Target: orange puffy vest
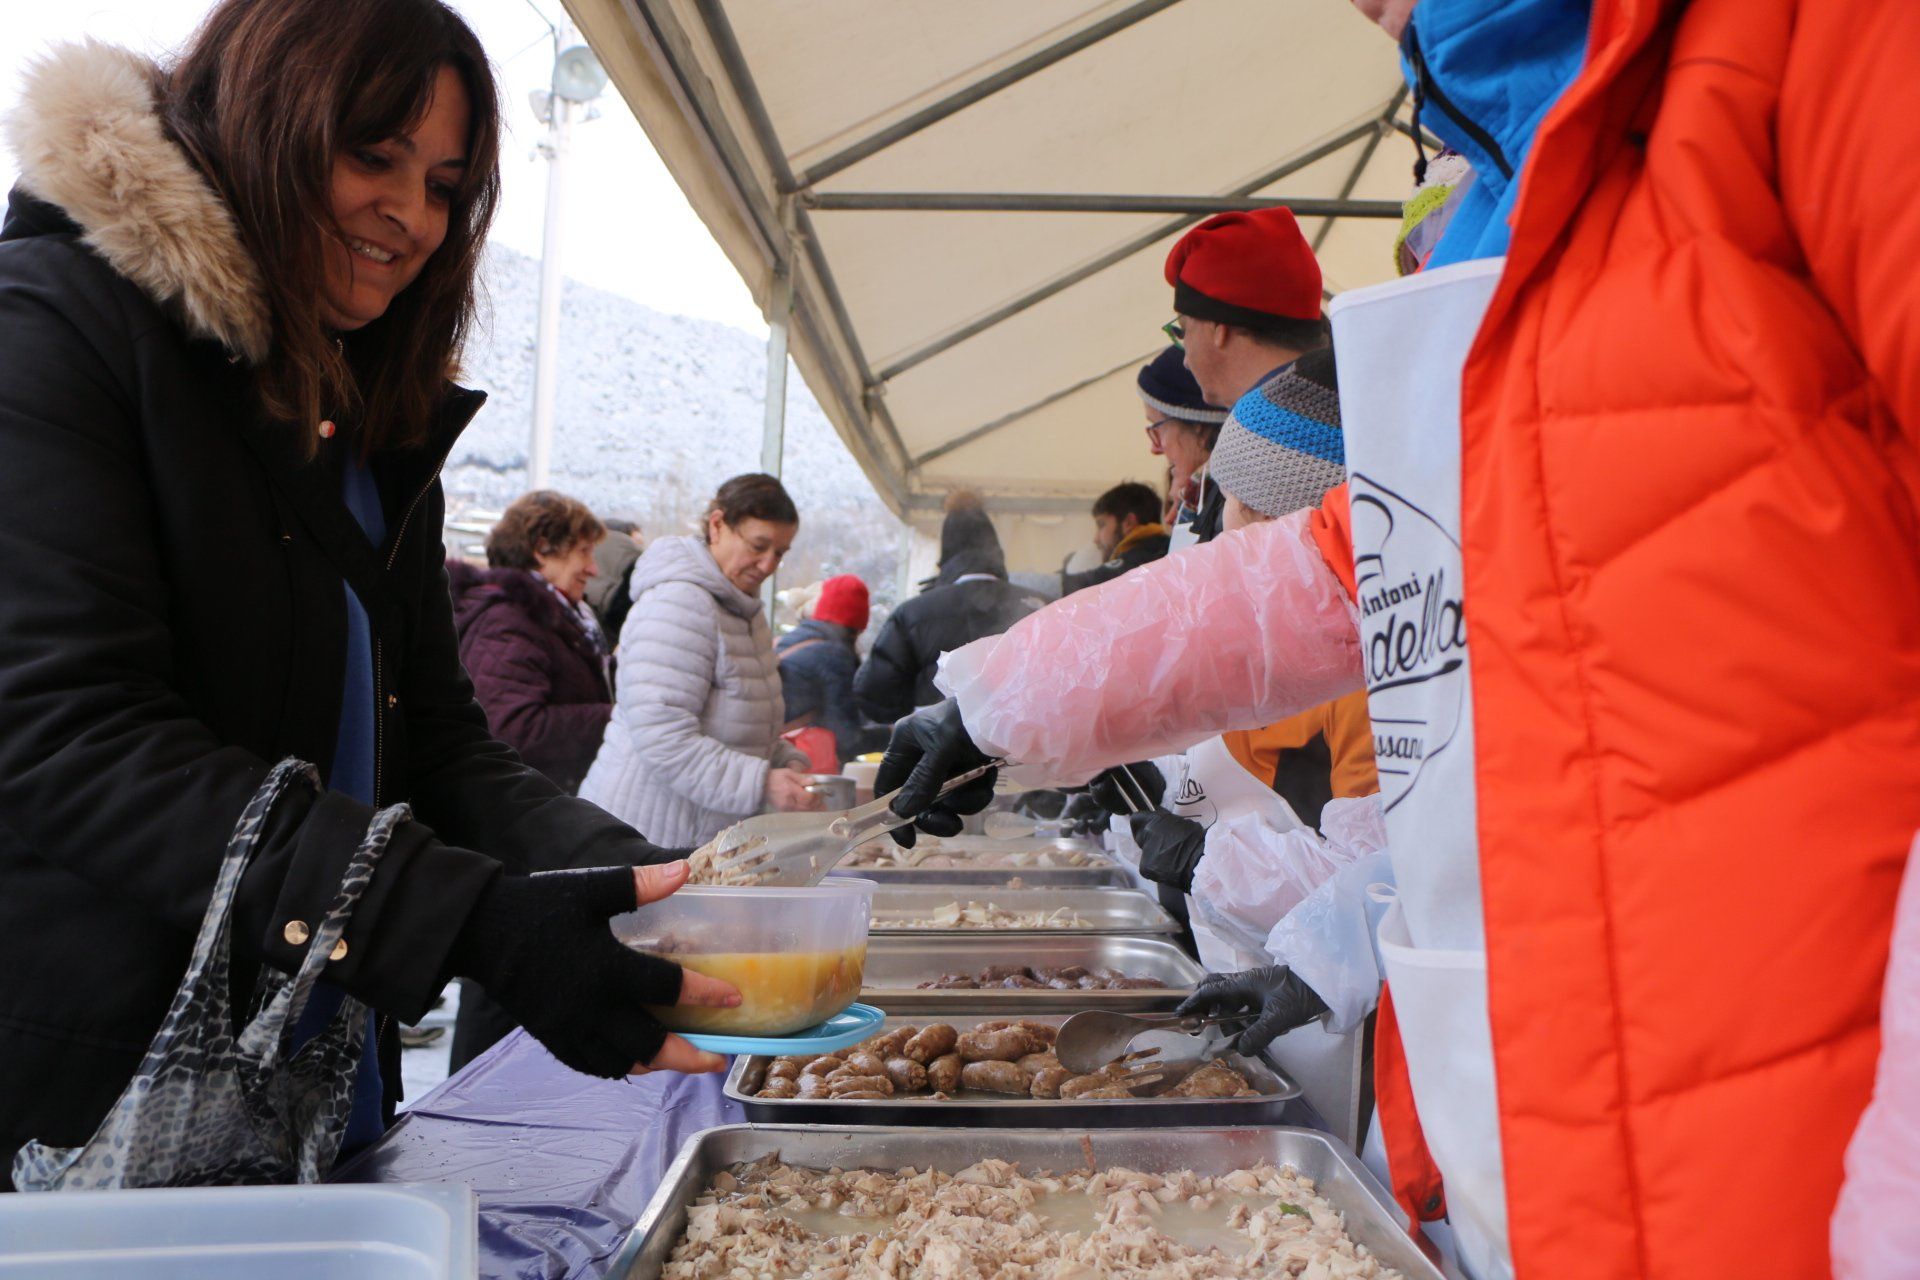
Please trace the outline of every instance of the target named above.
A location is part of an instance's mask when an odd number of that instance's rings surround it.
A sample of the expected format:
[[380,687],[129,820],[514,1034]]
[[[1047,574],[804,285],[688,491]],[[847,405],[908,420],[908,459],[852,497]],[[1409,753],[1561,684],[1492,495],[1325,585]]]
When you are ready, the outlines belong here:
[[1907,0],[1595,0],[1587,68],[1541,126],[1516,206],[1508,265],[1465,370],[1462,412],[1463,551],[1477,746],[1477,799],[1489,975],[1513,1261],[1524,1280],[1630,1277],[1816,1277],[1827,1273],[1827,1227],[1844,1149],[1873,1082],[1880,992],[1895,895],[1920,814],[1920,482],[1913,438],[1920,416],[1920,7]]

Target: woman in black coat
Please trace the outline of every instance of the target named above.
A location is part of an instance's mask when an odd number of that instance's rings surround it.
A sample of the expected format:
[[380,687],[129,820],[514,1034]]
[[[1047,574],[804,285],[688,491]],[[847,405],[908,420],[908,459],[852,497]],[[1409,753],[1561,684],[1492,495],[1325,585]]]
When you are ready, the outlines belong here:
[[64,48],[36,65],[7,131],[22,170],[0,238],[0,1159],[30,1137],[63,1146],[84,1143],[136,1068],[180,980],[232,826],[275,761],[291,755],[318,765],[329,789],[282,801],[242,882],[234,924],[237,975],[259,962],[294,969],[377,805],[411,804],[326,972],[327,984],[380,1010],[360,1084],[377,1071],[389,1117],[400,1083],[393,1020],[416,1021],[451,975],[477,978],[569,1066],[614,1077],[643,1064],[707,1071],[723,1063],[666,1034],[642,1004],[733,1002],[731,988],[619,947],[604,920],[683,883],[668,854],[530,770],[490,735],[458,661],[443,562],[439,467],[484,398],[447,381],[472,312],[476,261],[497,194],[497,103],[478,40],[436,0],[222,0],[179,61],[165,67],[97,43]]

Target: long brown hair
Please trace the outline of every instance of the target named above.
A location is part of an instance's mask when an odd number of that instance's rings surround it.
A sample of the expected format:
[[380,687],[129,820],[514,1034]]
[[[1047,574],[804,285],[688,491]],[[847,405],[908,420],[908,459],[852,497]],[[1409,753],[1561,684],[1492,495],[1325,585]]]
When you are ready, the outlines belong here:
[[[352,414],[368,451],[415,446],[424,440],[475,317],[479,255],[499,198],[499,104],[494,80],[479,39],[460,17],[439,0],[219,0],[179,59],[162,73],[159,95],[166,127],[231,208],[245,245],[262,269],[272,317],[272,347],[256,381],[265,409],[294,423]],[[424,118],[441,67],[456,71],[471,102],[467,164],[453,197],[445,240],[383,316],[336,344],[322,317],[328,242],[340,233],[331,213],[331,173],[337,154],[405,134]]]

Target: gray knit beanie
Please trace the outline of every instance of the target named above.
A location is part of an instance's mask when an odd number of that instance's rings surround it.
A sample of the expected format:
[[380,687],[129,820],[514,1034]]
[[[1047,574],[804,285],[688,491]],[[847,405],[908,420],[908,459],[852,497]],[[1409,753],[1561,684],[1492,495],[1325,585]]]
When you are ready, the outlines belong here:
[[1208,475],[1226,493],[1261,515],[1277,517],[1318,504],[1326,491],[1345,481],[1344,446],[1332,349],[1322,348],[1301,355],[1294,363],[1244,395],[1232,408],[1208,464]]

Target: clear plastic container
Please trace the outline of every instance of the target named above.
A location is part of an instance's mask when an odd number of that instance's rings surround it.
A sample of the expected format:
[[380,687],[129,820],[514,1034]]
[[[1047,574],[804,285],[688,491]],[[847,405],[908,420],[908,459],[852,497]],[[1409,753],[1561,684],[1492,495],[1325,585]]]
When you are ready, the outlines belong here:
[[612,920],[614,936],[633,949],[671,959],[687,968],[730,982],[742,992],[742,1005],[730,1009],[656,1008],[651,1011],[670,1029],[708,1034],[782,1036],[816,1025],[851,1005],[861,991],[874,885],[870,880],[835,878],[816,887],[772,887],[687,886],[663,900]]
[[247,1280],[270,1275],[278,1280],[456,1280],[476,1274],[476,1201],[470,1188],[455,1185],[322,1186],[185,1188],[0,1195],[0,1277],[43,1280]]

